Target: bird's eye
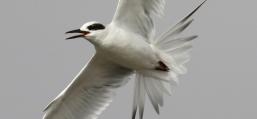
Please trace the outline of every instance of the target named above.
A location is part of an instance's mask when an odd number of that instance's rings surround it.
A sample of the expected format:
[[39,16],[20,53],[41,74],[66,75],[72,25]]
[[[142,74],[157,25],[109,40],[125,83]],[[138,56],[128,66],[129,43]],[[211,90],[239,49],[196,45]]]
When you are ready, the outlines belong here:
[[91,25],[87,27],[89,30],[96,30],[105,29],[105,26],[101,24],[97,23],[92,25]]

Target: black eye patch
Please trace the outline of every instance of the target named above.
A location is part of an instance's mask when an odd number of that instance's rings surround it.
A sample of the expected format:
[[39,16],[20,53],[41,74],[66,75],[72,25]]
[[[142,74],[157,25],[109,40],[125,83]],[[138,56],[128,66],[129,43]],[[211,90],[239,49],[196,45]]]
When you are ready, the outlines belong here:
[[101,24],[97,23],[95,24],[93,24],[87,27],[89,30],[96,30],[105,29],[105,26]]

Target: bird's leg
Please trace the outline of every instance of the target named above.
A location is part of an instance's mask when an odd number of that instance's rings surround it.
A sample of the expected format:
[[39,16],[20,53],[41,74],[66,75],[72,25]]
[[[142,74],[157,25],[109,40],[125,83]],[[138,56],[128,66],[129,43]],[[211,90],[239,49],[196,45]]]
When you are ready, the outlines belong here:
[[170,70],[168,66],[161,61],[158,62],[159,66],[154,68],[156,69],[155,70],[165,71],[169,71]]

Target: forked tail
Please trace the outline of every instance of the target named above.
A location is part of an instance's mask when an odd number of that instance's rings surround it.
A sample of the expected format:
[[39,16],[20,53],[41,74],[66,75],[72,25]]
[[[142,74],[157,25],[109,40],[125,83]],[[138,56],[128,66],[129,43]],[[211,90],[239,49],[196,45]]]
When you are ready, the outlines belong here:
[[135,87],[134,92],[134,98],[132,115],[132,119],[135,119],[137,110],[139,110],[140,119],[144,118],[143,117],[144,107],[145,101],[145,97],[147,94],[156,112],[159,114],[159,107],[163,105],[163,98],[164,94],[171,95],[173,91],[174,87],[176,87],[178,83],[177,76],[178,75],[186,73],[186,69],[184,65],[189,61],[189,52],[192,47],[191,41],[198,37],[195,35],[187,37],[177,37],[193,22],[192,15],[207,1],[205,1],[201,4],[188,15],[178,23],[174,26],[170,28],[167,32],[163,33],[160,37],[152,41],[153,46],[160,50],[161,57],[164,59],[170,68],[170,71],[166,72],[165,71],[151,70],[136,71]]

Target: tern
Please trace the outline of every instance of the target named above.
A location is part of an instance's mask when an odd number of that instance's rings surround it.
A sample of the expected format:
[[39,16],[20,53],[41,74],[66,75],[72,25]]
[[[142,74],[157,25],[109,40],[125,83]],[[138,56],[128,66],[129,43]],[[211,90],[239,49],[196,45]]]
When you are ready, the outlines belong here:
[[161,35],[155,35],[155,29],[153,19],[154,16],[161,16],[163,13],[165,4],[165,0],[119,0],[118,7],[111,23],[107,25],[104,25],[95,21],[86,23],[79,29],[68,31],[67,34],[76,33],[78,34],[66,39],[84,38],[93,44],[96,52],[90,61],[83,68],[66,88],[48,105],[44,111],[44,115],[43,119],[96,119],[111,102],[116,89],[126,84],[131,79],[135,79],[134,95],[132,111],[132,119],[135,119],[137,111],[139,114],[139,118],[143,119],[144,108],[146,97],[148,97],[156,112],[159,114],[159,109],[163,104],[163,96],[172,94],[174,89],[178,84],[178,75],[185,74],[186,72],[185,63],[189,62],[189,52],[192,46],[191,41],[197,37],[197,35],[182,37],[179,36],[193,21],[192,15],[206,2],[206,0],[180,21]]

